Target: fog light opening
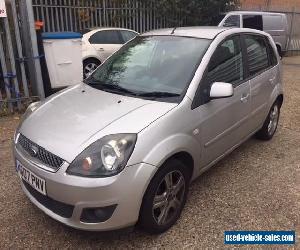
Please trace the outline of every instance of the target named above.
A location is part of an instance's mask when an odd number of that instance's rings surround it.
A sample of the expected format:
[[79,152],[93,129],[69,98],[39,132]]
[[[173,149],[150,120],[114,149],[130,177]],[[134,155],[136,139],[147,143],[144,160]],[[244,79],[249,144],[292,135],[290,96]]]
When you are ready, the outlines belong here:
[[115,203],[115,205],[104,207],[88,208],[84,208],[82,211],[81,217],[80,220],[85,223],[98,223],[107,221],[112,215],[117,206]]

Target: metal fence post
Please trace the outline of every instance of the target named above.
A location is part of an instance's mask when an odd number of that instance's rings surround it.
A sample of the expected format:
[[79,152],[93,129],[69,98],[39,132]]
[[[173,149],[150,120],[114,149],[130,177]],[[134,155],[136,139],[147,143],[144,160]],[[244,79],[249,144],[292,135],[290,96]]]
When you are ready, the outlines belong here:
[[[13,50],[12,41],[11,37],[9,24],[8,22],[8,18],[4,18],[4,23],[5,31],[7,42],[8,53],[10,62],[11,70],[12,77],[12,81],[14,86],[14,91],[16,96],[16,100],[20,98],[20,93],[18,84],[16,76],[16,72],[15,59]],[[17,104],[19,111],[21,108],[21,104],[20,100],[18,100]]]
[[104,26],[107,26],[108,22],[107,13],[106,4],[106,0],[103,0],[103,15],[104,19],[103,17],[104,21]]
[[35,84],[38,96],[42,99],[46,98],[45,97],[43,82],[40,63],[38,49],[37,42],[37,38],[35,28],[34,14],[33,11],[32,0],[24,0],[25,7],[27,16],[24,18],[28,19],[22,24],[27,24],[29,33],[27,35],[26,39],[30,40],[31,53],[33,61],[32,66],[34,68],[33,73],[34,71],[36,81],[31,83],[32,85]]
[[295,17],[295,7],[293,7],[293,11],[291,21],[289,36],[289,42],[288,40],[286,51],[289,51],[291,49],[292,41],[292,36],[294,27]]
[[[19,28],[18,19],[15,0],[11,0],[11,4],[13,17],[15,30],[15,34],[17,49],[19,58],[22,60],[23,56],[22,46],[21,41],[20,32]],[[25,97],[29,97],[28,84],[25,71],[24,62],[25,61],[20,61],[21,76],[22,78],[23,89]]]
[[[3,75],[7,75],[8,72],[7,69],[5,57],[3,45],[2,38],[1,34],[0,36],[0,61]],[[9,101],[11,99],[11,95],[10,90],[5,81],[4,79],[4,82],[5,88],[7,100]],[[13,107],[11,102],[8,102],[8,105],[10,112],[13,112]]]

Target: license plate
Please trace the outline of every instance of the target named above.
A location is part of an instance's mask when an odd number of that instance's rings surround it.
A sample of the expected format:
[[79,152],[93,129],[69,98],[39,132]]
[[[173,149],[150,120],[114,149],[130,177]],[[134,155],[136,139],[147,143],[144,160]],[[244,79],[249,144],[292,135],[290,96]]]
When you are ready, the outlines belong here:
[[18,161],[16,161],[16,169],[19,176],[22,179],[30,185],[36,190],[41,193],[41,194],[46,195],[46,184],[45,180],[39,177],[32,172],[26,168]]

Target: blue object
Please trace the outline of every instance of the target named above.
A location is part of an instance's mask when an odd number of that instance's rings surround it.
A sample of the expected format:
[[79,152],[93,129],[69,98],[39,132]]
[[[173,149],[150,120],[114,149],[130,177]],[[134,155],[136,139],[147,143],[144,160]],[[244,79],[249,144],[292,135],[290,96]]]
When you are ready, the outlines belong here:
[[45,32],[43,33],[42,34],[42,38],[43,40],[50,39],[69,39],[82,38],[82,34],[74,32]]
[[295,237],[296,239],[295,231],[225,231],[224,234],[224,244],[268,244],[266,245],[273,244],[295,244]]

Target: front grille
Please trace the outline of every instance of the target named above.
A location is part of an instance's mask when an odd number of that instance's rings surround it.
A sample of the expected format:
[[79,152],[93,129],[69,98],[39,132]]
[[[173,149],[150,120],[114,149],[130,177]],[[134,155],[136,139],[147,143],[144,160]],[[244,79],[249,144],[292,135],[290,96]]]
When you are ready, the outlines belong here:
[[22,181],[25,187],[32,196],[41,204],[45,207],[53,212],[58,215],[65,218],[69,218],[72,216],[74,208],[74,206],[57,201],[51,198],[40,193],[23,180],[24,181]]
[[42,147],[41,147],[27,138],[21,134],[20,133],[17,143],[29,154],[34,158],[38,159],[40,162],[45,164],[55,171],[59,169],[62,165],[64,161],[64,160],[57,156],[51,153]]

